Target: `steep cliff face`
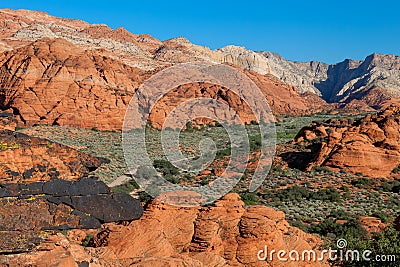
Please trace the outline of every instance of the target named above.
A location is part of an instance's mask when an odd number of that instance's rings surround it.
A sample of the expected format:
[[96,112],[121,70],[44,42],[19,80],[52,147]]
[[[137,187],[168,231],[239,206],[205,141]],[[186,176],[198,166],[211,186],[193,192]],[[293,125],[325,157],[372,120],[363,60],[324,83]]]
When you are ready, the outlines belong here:
[[[328,78],[315,86],[320,89],[325,99],[331,102],[349,102],[354,99],[363,100],[371,106],[378,105],[391,97],[398,97],[400,94],[400,84],[399,80],[400,76],[400,57],[392,55],[382,55],[374,54],[369,56],[362,62],[358,61],[346,60],[338,64],[330,66],[327,72]],[[381,95],[372,97],[372,91],[381,90]]]
[[322,95],[319,89],[315,87],[315,83],[319,81],[327,79],[327,73],[328,65],[324,63],[318,62],[308,62],[302,63],[289,61],[284,58],[278,54],[269,52],[261,52],[260,54],[264,57],[266,62],[270,67],[270,73],[286,83],[295,86],[301,93],[310,92],[315,93],[313,94]]

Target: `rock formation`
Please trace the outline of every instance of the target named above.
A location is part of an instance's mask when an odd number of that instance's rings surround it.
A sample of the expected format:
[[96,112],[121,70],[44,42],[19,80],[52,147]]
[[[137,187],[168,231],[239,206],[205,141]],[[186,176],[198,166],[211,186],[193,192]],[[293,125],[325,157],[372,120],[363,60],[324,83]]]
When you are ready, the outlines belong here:
[[89,128],[95,127],[113,129],[120,128],[124,117],[124,111],[135,90],[143,80],[147,77],[145,72],[128,66],[119,61],[104,57],[98,52],[82,50],[62,39],[42,39],[27,46],[0,55],[0,73],[1,87],[5,89],[0,93],[0,109],[11,109],[18,120],[26,126],[31,126],[36,123],[55,125],[66,125]]
[[[154,201],[149,205],[141,219],[133,221],[128,225],[106,224],[104,230],[96,234],[93,240],[93,248],[84,248],[76,245],[73,240],[81,240],[85,234],[75,230],[68,234],[70,242],[60,234],[49,236],[45,242],[35,247],[34,252],[29,254],[21,254],[10,257],[0,257],[0,262],[15,264],[27,262],[34,264],[40,260],[67,261],[73,266],[77,266],[77,262],[90,262],[96,266],[161,266],[219,266],[265,266],[266,262],[258,260],[257,253],[265,248],[278,250],[282,249],[289,251],[295,249],[299,251],[314,249],[318,251],[321,241],[318,237],[307,234],[289,225],[285,219],[284,213],[264,206],[258,206],[246,207],[237,194],[228,194],[212,206],[199,208],[182,208],[171,206]],[[276,258],[268,262],[269,266],[327,266],[325,262],[306,261],[294,262],[281,262]],[[57,259],[48,259],[52,255],[61,255],[65,256]],[[47,251],[42,250],[47,247]]]
[[[238,116],[242,122],[248,124],[252,121],[256,120],[252,110],[245,101],[232,91],[219,85],[198,82],[182,85],[170,91],[160,99],[154,107],[149,117],[149,119],[154,127],[161,128],[163,123],[172,110],[177,106],[186,101],[202,97],[215,99],[229,106],[235,112],[230,116],[234,117]],[[318,97],[312,98],[302,97],[297,90],[293,87],[283,83],[272,75],[261,75],[253,71],[243,71],[248,77],[252,79],[261,91],[265,98],[264,101],[268,102],[274,115],[284,116],[289,114],[294,116],[299,115],[310,114],[311,110],[315,112],[326,110],[333,108],[324,101]],[[197,114],[206,114],[205,109],[212,113],[217,117],[222,117],[215,112],[212,107],[202,106],[204,107],[196,107],[192,106],[187,110],[197,110]],[[176,121],[184,121],[185,118],[177,118]],[[225,113],[223,119],[230,117]]]
[[390,176],[392,172],[400,163],[400,105],[393,105],[383,111],[374,115],[367,115],[363,118],[353,122],[348,119],[333,120],[329,120],[323,123],[314,123],[310,126],[304,127],[294,139],[293,143],[303,143],[308,144],[312,143],[311,160],[305,168],[308,172],[315,166],[324,166],[335,171],[344,170],[353,174],[360,173],[373,177],[386,177]]

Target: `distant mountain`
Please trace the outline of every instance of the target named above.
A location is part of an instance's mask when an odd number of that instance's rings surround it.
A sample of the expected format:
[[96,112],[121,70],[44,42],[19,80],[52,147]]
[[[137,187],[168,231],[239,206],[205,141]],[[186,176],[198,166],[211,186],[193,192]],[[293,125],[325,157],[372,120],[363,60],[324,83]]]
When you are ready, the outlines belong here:
[[332,65],[314,61],[302,63],[298,62],[291,62],[276,54],[262,51],[261,55],[265,56],[267,64],[270,66],[271,73],[286,83],[294,85],[302,92],[308,91],[313,92],[321,96],[328,102],[350,103],[354,100],[361,100],[371,107],[379,108],[387,101],[400,96],[400,56],[373,54],[369,56],[363,61],[359,61],[347,59],[342,62]]

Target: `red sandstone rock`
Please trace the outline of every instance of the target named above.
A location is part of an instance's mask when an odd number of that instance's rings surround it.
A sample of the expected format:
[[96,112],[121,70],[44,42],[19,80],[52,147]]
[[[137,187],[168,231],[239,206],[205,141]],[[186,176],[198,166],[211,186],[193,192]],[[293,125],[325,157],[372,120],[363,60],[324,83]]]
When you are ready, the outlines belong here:
[[[301,250],[316,248],[322,242],[319,238],[305,233],[289,225],[285,219],[284,213],[264,206],[254,206],[247,208],[237,194],[228,194],[210,207],[196,208],[180,208],[156,202],[151,203],[141,220],[135,221],[126,227],[116,226],[109,228],[109,234],[103,242],[108,245],[102,248],[102,259],[123,259],[135,257],[143,262],[165,262],[166,266],[182,266],[174,264],[183,260],[176,260],[183,256],[187,259],[195,260],[203,264],[202,266],[224,266],[225,262],[229,266],[265,266],[265,262],[257,260],[257,253],[266,245],[272,249],[295,249]],[[302,262],[300,266],[324,266],[324,263]],[[272,266],[285,266],[276,260],[269,264]],[[286,266],[299,266],[298,264],[289,262]]]
[[336,171],[343,169],[353,174],[360,173],[372,177],[388,177],[391,173],[400,163],[400,106],[396,105],[392,105],[387,109],[375,115],[368,115],[361,119],[351,123],[347,119],[343,119],[334,121],[330,120],[322,124],[314,123],[309,127],[304,127],[294,139],[294,143],[306,141],[311,141],[319,137],[326,138],[319,142],[313,158],[306,168],[306,170],[310,170],[315,166],[325,166]]

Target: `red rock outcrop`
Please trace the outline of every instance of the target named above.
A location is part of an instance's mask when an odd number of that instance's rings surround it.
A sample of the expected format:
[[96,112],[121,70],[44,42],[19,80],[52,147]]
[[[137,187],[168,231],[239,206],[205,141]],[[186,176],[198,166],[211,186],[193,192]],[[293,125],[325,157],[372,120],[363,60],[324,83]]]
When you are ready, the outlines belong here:
[[[108,226],[107,235],[100,235],[96,243],[104,245],[99,252],[103,260],[109,260],[132,261],[139,266],[150,266],[150,264],[164,262],[166,266],[265,266],[266,263],[257,259],[257,253],[266,246],[270,249],[280,249],[289,250],[296,249],[300,251],[317,248],[321,241],[318,237],[307,234],[289,225],[285,219],[284,213],[264,206],[254,206],[246,208],[238,195],[233,193],[227,195],[210,207],[196,208],[183,208],[166,205],[155,201],[149,205],[141,220],[135,221],[128,226]],[[280,262],[275,258],[269,266],[323,266],[325,263],[311,262]]]
[[12,110],[10,110],[8,111],[0,112],[0,131],[8,130],[9,131],[15,131],[17,124],[17,120],[14,119],[13,115]]
[[314,155],[310,163],[306,166],[306,170],[310,170],[315,166],[324,166],[336,171],[342,169],[353,174],[360,173],[372,177],[388,177],[391,173],[400,163],[400,105],[392,105],[386,110],[374,115],[367,115],[363,118],[351,123],[348,119],[334,120],[329,120],[324,123],[314,123],[309,127],[304,127],[294,139],[294,143],[309,141],[317,144],[317,149],[313,150]]
[[[182,85],[170,91],[160,99],[154,107],[149,117],[149,121],[151,121],[153,126],[157,128],[161,128],[166,118],[175,107],[186,101],[202,97],[214,99],[228,105],[231,109],[235,111],[232,117],[238,116],[243,123],[250,123],[256,119],[251,109],[244,100],[232,91],[219,85],[197,82],[199,83],[191,83]],[[292,115],[292,116],[308,114],[315,112],[329,109],[329,105],[317,96],[308,98],[302,97],[294,87],[283,83],[276,78],[270,75],[261,75],[253,71],[244,71],[245,74],[254,81],[261,91],[265,98],[263,101],[267,101],[274,115],[279,116]],[[197,109],[199,114],[206,114],[206,112],[201,112],[201,108],[197,107],[193,107],[189,110]],[[200,121],[196,121],[201,124],[211,122],[207,120]],[[205,111],[208,107],[204,106],[203,108]],[[178,117],[176,121],[182,121]],[[222,119],[229,118],[227,115]],[[214,114],[218,117],[221,115]]]
[[[132,222],[128,225],[120,224],[105,224],[102,231],[92,231],[72,230],[67,233],[68,239],[60,233],[40,237],[45,240],[38,245],[32,243],[33,249],[31,253],[16,253],[10,256],[0,256],[0,263],[15,266],[47,266],[52,264],[58,266],[78,266],[78,263],[89,263],[94,266],[234,266],[270,266],[327,266],[327,262],[311,261],[279,261],[275,255],[274,259],[267,262],[258,260],[257,254],[266,247],[268,251],[281,249],[286,251],[297,250],[300,254],[304,250],[315,249],[318,254],[318,249],[322,242],[318,237],[305,233],[294,227],[289,226],[284,213],[264,206],[258,206],[246,207],[237,194],[232,193],[225,196],[211,206],[198,208],[194,207],[186,208],[167,205],[154,200],[147,208],[141,219]],[[90,234],[95,235],[91,243],[94,247],[82,247],[81,242]]]
[[6,52],[0,55],[0,86],[5,89],[0,97],[0,109],[12,109],[17,118],[26,125],[30,126],[36,123],[75,126],[88,128],[95,127],[102,129],[116,129],[121,128],[124,116],[124,111],[135,90],[147,76],[146,72],[130,67],[118,61],[103,56],[97,52],[85,51],[62,39],[43,39],[11,52]]

